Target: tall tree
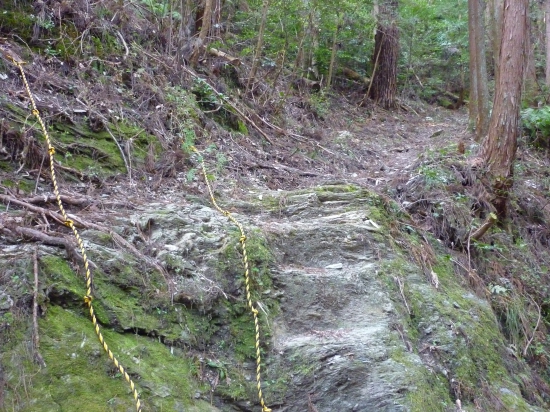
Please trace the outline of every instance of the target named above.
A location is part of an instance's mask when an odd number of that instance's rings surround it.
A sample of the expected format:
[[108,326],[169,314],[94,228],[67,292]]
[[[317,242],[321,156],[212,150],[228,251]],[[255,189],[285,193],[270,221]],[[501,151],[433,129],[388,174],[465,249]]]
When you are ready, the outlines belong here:
[[264,35],[266,23],[267,16],[269,8],[269,0],[264,0],[262,9],[260,26],[259,29],[257,42],[253,59],[252,64],[249,75],[247,85],[247,90],[251,90],[254,83],[255,83],[257,70],[260,64],[260,60],[262,53],[264,39]]
[[513,186],[513,164],[517,147],[517,139],[519,131],[519,117],[525,61],[525,53],[528,34],[528,0],[504,0],[504,11],[499,62],[500,70],[496,85],[494,102],[488,137],[484,140],[481,150],[481,157],[486,166],[488,181],[493,194],[492,202],[496,209],[498,217],[502,219],[507,215],[508,190]]
[[546,69],[545,73],[546,79],[546,85],[550,88],[550,0],[545,0],[545,19],[544,17],[545,22],[546,42]]
[[195,29],[199,32],[197,40],[193,45],[193,51],[190,60],[192,65],[196,65],[199,57],[202,46],[204,46],[211,27],[213,4],[213,0],[204,0],[197,9],[196,16],[195,25]]
[[396,94],[397,88],[397,64],[399,49],[399,31],[397,23],[398,0],[382,0],[379,5],[378,20],[375,37],[375,45],[372,59],[373,65],[373,73],[370,87],[368,93],[369,97],[386,109],[395,107]]
[[470,126],[475,128],[476,141],[481,141],[487,134],[489,123],[489,97],[487,75],[485,45],[485,32],[484,15],[483,11],[485,7],[483,0],[468,0],[469,39],[470,63],[470,95],[469,114]]

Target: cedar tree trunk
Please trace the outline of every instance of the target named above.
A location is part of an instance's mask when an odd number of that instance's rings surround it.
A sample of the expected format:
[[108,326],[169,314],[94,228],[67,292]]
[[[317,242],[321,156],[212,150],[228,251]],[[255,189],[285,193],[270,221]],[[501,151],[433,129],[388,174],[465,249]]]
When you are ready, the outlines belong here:
[[398,0],[385,0],[380,3],[380,12],[378,16],[378,23],[375,38],[375,45],[373,57],[373,73],[371,86],[369,92],[369,97],[384,108],[394,108],[397,88],[397,64],[399,48],[399,30],[397,26],[397,16]]
[[470,95],[469,114],[470,126],[475,128],[476,141],[481,141],[487,134],[489,123],[489,98],[487,74],[485,46],[485,28],[483,11],[485,7],[483,0],[468,0],[469,35],[470,69]]
[[513,164],[516,153],[519,130],[519,114],[521,102],[522,85],[524,73],[526,44],[528,29],[528,0],[505,0],[499,63],[500,72],[496,86],[494,102],[488,137],[484,140],[481,150],[481,157],[487,168],[489,183],[493,194],[492,202],[496,209],[499,219],[504,219],[507,215],[507,208],[508,192],[513,183]]

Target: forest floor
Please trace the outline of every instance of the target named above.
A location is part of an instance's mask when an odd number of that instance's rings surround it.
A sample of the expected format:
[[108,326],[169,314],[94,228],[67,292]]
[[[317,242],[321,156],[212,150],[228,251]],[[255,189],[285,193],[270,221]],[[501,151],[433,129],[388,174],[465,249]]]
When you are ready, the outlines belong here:
[[[468,129],[467,110],[449,110],[414,102],[395,111],[389,111],[374,107],[370,112],[341,97],[333,98],[322,119],[307,122],[306,132],[300,124],[300,114],[289,121],[289,130],[299,130],[302,134],[290,132],[274,135],[269,143],[259,137],[223,135],[207,141],[216,144],[215,154],[205,153],[204,159],[210,172],[214,174],[213,187],[232,198],[246,196],[249,191],[258,189],[279,190],[302,189],[329,182],[355,184],[388,194],[400,189],[412,177],[418,174],[419,161],[424,154],[437,152],[439,156],[455,154],[463,159],[464,152],[460,152],[459,142],[466,147],[466,155],[475,152],[478,145]],[[141,188],[143,195],[151,194],[151,190],[159,196],[166,196],[168,200],[173,199],[174,186],[171,180],[162,178],[154,182],[131,182],[134,188]],[[186,190],[195,194],[205,193],[202,178],[199,173],[193,173],[194,179],[189,183],[188,172],[181,171],[175,179],[186,184]],[[197,140],[199,150],[208,147]]]

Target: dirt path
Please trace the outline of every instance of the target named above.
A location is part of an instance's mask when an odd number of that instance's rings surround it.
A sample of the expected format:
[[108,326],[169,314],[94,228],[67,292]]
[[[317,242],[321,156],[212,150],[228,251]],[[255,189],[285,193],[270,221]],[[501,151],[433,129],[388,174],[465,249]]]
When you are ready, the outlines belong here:
[[[456,151],[456,145],[460,139],[469,144],[470,135],[467,130],[467,111],[451,111],[443,109],[425,108],[422,113],[388,112],[377,109],[368,117],[356,108],[348,105],[334,112],[322,122],[310,123],[309,129],[314,137],[300,138],[289,136],[276,136],[273,140],[273,145],[259,146],[257,140],[249,136],[222,142],[228,162],[220,181],[220,190],[231,191],[231,197],[242,195],[252,188],[283,190],[309,187],[329,181],[343,181],[362,185],[383,187],[398,184],[400,179],[407,179],[411,169],[421,154],[431,150]],[[299,130],[306,127],[299,122],[289,122],[289,130]],[[212,166],[213,160],[211,156],[205,160]]]

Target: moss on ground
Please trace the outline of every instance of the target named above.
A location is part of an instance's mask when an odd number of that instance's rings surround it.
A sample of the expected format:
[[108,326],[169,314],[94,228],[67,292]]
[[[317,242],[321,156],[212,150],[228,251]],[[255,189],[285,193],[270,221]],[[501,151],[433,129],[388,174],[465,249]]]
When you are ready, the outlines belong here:
[[[101,348],[90,322],[82,313],[52,305],[39,323],[40,331],[40,352],[47,366],[41,369],[34,361],[28,344],[30,332],[28,324],[19,323],[16,333],[27,339],[14,339],[1,356],[10,389],[6,393],[5,404],[14,406],[20,411],[69,411],[85,408],[88,412],[130,410],[135,407],[128,385]],[[120,334],[104,327],[103,332],[108,344],[134,380],[142,397],[145,411],[183,411],[192,406],[197,411],[210,411],[210,406],[205,402],[195,399],[196,392],[205,391],[193,378],[193,367],[179,350],[172,351],[154,339],[130,334]]]
[[[88,254],[97,267],[93,269],[94,289],[94,307],[107,343],[132,376],[144,400],[145,409],[153,411],[210,410],[211,406],[199,399],[210,399],[210,385],[204,386],[205,379],[204,370],[219,374],[219,382],[215,386],[214,397],[233,400],[256,400],[257,396],[254,377],[256,355],[254,322],[245,301],[241,251],[238,234],[234,231],[235,236],[223,249],[216,276],[219,280],[223,278],[230,289],[238,290],[239,301],[216,301],[216,309],[196,309],[179,304],[171,304],[167,294],[158,290],[163,281],[161,275],[139,270],[139,264],[133,256],[110,249],[111,239],[90,233],[101,241],[90,246]],[[29,342],[31,333],[29,314],[24,314],[15,322],[12,313],[2,314],[2,327],[8,327],[11,340],[3,341],[1,360],[8,377],[8,386],[13,388],[4,401],[11,405],[18,405],[19,411],[60,411],[87,405],[89,411],[132,410],[133,402],[128,386],[107,358],[98,342],[83,299],[86,292],[84,275],[77,273],[63,256],[44,254],[39,259],[42,307],[46,314],[39,320],[41,343],[40,352],[48,367],[40,369],[34,362]],[[264,238],[257,232],[251,232],[247,241],[250,269],[252,298],[271,316],[278,311],[277,303],[268,295],[272,285],[270,270],[273,258]],[[205,350],[217,347],[218,362],[198,368],[189,358],[189,350]],[[260,310],[262,356],[270,335],[264,313]],[[279,392],[283,390],[285,379],[276,378],[266,385]],[[24,266],[28,272],[31,263],[28,259]]]
[[[104,178],[128,172],[120,150],[125,151],[126,160],[134,169],[142,167],[151,146],[155,155],[160,151],[160,144],[156,138],[148,133],[142,128],[129,122],[120,122],[108,125],[110,132],[106,130],[97,131],[92,129],[84,119],[70,122],[60,118],[48,125],[48,131],[52,144],[56,149],[55,159],[63,166],[76,170],[85,174],[89,177]],[[7,123],[15,130],[28,123],[30,113],[23,109],[6,101],[1,106],[10,113],[12,121]],[[34,188],[35,182],[27,179],[20,179],[19,183],[12,181],[12,185],[18,183],[23,190],[29,191]],[[42,131],[37,129],[37,135],[40,144],[45,147]],[[2,168],[6,170],[12,169],[16,166],[9,167],[9,163],[2,163]],[[128,158],[127,145],[130,144],[131,159]]]

